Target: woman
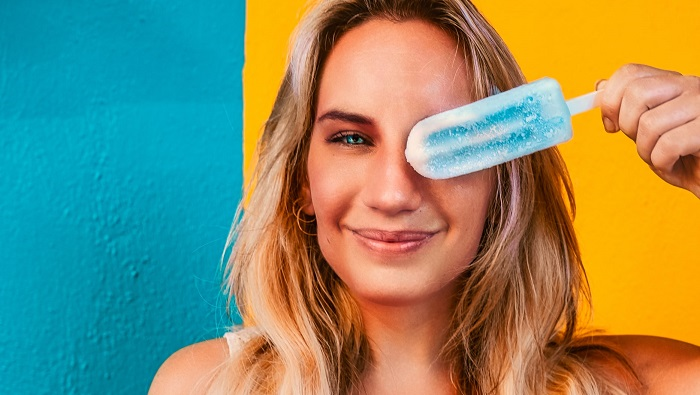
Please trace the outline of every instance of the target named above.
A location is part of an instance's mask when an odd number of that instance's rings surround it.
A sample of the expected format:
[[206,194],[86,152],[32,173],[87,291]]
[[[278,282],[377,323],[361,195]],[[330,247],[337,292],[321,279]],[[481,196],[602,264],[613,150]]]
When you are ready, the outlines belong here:
[[[245,330],[185,348],[168,359],[155,378],[150,393],[426,394],[661,393],[700,392],[700,348],[688,344],[659,338],[594,336],[582,332],[577,321],[579,304],[587,299],[588,290],[572,223],[574,204],[565,167],[555,147],[487,170],[447,180],[430,180],[417,175],[403,157],[408,130],[420,119],[525,83],[521,72],[501,39],[467,0],[331,0],[320,3],[300,25],[287,72],[261,140],[255,186],[244,214],[232,231],[233,252],[227,266],[227,287],[243,314]],[[598,97],[607,131],[621,130],[637,142],[639,154],[664,180],[700,195],[700,124],[700,84],[696,78],[642,66],[625,66],[601,85]]]

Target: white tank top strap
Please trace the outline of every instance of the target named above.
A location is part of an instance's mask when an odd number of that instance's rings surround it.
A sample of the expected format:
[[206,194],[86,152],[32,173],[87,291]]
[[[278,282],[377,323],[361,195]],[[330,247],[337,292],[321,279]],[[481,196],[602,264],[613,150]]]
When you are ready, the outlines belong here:
[[239,326],[233,328],[228,332],[223,335],[227,342],[229,350],[229,355],[233,355],[240,351],[248,341],[255,337],[259,335],[259,330],[254,327],[244,328]]

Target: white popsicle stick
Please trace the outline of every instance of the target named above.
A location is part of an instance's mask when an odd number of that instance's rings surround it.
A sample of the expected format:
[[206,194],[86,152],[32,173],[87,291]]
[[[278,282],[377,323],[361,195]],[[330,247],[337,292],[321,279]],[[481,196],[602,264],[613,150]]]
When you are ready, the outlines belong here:
[[595,96],[601,91],[596,91],[568,100],[566,103],[572,116],[585,112],[597,107],[594,103]]

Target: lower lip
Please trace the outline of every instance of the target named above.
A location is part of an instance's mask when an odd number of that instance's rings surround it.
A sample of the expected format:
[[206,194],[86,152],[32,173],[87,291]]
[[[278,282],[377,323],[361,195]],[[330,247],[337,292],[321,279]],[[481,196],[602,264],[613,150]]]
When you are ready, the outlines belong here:
[[353,232],[353,234],[359,242],[370,250],[374,252],[385,254],[404,254],[416,252],[416,251],[429,242],[433,235],[428,235],[424,238],[419,240],[404,241],[398,242],[387,242],[369,238],[362,236],[357,233]]

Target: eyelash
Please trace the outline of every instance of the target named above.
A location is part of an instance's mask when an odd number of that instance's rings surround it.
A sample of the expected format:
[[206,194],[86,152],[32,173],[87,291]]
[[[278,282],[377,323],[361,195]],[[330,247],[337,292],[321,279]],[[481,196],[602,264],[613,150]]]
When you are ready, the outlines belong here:
[[[371,146],[372,144],[368,138],[357,132],[347,131],[343,131],[334,135],[328,139],[329,142],[334,143],[338,143],[347,146]],[[361,142],[353,142],[355,143],[348,142],[348,138],[351,138],[355,140],[361,140]]]

